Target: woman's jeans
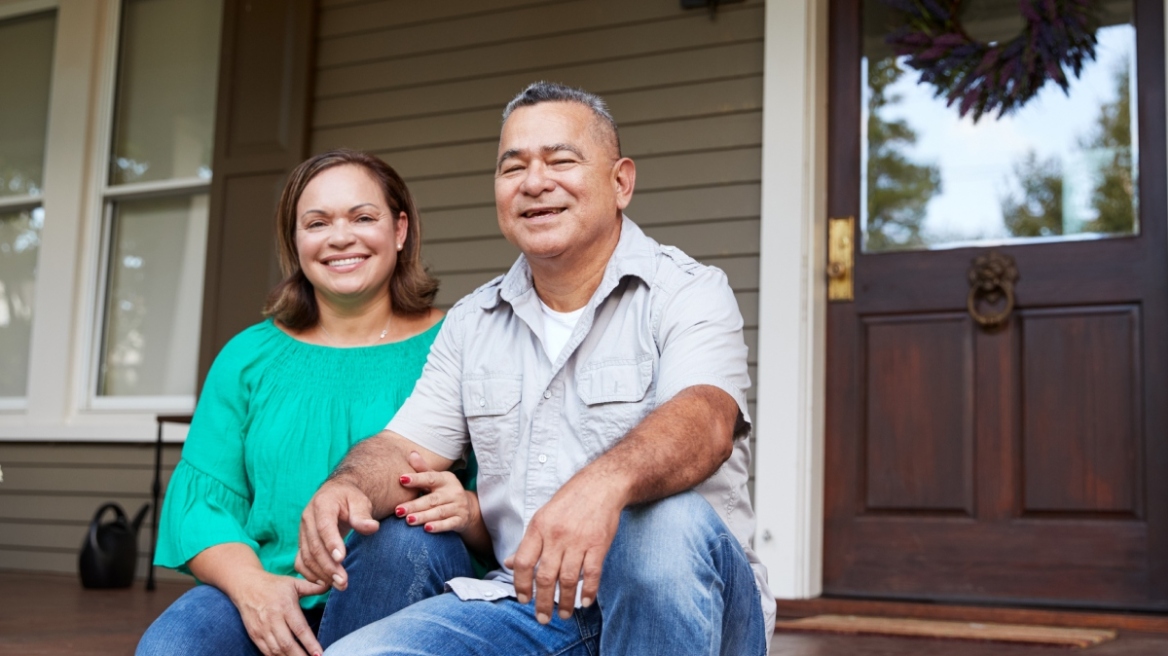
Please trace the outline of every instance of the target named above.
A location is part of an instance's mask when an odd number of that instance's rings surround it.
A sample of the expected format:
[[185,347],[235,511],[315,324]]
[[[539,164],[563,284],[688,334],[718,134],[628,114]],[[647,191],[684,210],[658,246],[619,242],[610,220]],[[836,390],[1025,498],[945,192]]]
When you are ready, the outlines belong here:
[[[577,609],[566,622],[554,613],[550,624],[541,626],[534,618],[534,604],[521,605],[514,599],[491,601],[461,601],[453,592],[431,597],[339,640],[328,654],[349,656],[408,654],[413,656],[466,654],[510,656],[549,654],[564,656],[691,654],[735,656],[765,656],[768,645],[760,598],[752,570],[740,545],[705,499],[692,491],[623,511],[616,537],[605,560],[597,603],[586,609]],[[331,599],[325,620],[333,608]]]
[[[332,591],[317,631],[318,640],[325,648],[348,633],[443,591],[445,581],[459,576],[474,576],[469,556],[457,533],[430,534],[399,519],[387,518],[373,536],[364,536],[354,533],[349,537],[344,565],[349,576],[349,586],[345,592]],[[225,594],[213,586],[199,585],[183,595],[156,619],[143,636],[136,651],[137,656],[212,654],[221,656],[262,654],[249,637],[238,610]],[[307,611],[306,615],[315,630],[319,612]]]

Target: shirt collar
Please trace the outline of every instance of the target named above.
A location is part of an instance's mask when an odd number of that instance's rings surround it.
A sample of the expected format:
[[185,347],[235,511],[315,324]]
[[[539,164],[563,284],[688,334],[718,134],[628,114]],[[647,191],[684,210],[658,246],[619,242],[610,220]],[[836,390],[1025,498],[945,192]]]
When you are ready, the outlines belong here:
[[[605,273],[597,292],[606,296],[625,276],[636,276],[648,284],[652,283],[655,272],[655,242],[649,237],[627,216],[622,215],[621,237],[606,267]],[[479,301],[479,305],[484,309],[491,309],[503,301],[510,303],[533,289],[532,274],[525,255],[521,254],[496,288]]]

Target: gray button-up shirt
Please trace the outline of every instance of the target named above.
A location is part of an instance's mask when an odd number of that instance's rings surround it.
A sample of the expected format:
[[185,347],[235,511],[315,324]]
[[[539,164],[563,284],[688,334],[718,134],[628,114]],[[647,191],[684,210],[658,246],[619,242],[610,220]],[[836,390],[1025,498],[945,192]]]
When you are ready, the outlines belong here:
[[[550,361],[542,344],[544,319],[526,260],[522,255],[508,272],[460,300],[449,312],[414,391],[386,428],[444,457],[458,460],[472,444],[479,466],[478,491],[482,514],[500,564],[516,551],[531,518],[574,474],[613,446],[652,411],[684,389],[696,385],[714,385],[735,399],[741,411],[733,454],[716,473],[696,488],[720,515],[745,550],[755,572],[768,629],[773,627],[775,604],[767,586],[766,571],[749,545],[756,524],[747,488],[750,420],[745,391],[750,386],[741,314],[723,271],[702,265],[675,248],[659,245],[625,216],[619,241],[601,282],[556,361]],[[504,568],[488,574],[487,581],[455,580],[450,585],[461,598],[491,599],[514,594],[512,572]]]

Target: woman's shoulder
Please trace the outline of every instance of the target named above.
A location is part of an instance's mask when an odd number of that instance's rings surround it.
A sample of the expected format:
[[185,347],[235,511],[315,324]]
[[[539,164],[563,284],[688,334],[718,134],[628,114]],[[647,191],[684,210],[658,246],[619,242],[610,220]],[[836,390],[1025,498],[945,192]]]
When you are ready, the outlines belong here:
[[264,359],[280,349],[285,340],[292,340],[280,330],[271,319],[266,319],[239,332],[226,343],[215,357],[214,366],[219,368],[226,367],[234,369],[243,368],[256,361]]

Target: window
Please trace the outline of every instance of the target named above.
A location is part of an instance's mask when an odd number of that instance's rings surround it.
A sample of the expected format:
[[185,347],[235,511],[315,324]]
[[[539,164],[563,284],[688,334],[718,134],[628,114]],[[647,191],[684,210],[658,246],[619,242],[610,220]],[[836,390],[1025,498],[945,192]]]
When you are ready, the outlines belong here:
[[205,0],[124,0],[122,11],[114,113],[103,204],[106,216],[104,298],[95,382],[95,407],[101,407],[102,397],[192,397],[195,384],[215,107],[221,4]]
[[0,88],[5,90],[6,101],[0,104],[0,402],[9,407],[21,407],[25,398],[29,368],[29,349],[40,237],[44,219],[42,201],[49,95],[56,20],[55,12],[50,11],[0,20],[0,61],[21,62],[20,66],[0,67]]
[[0,225],[0,440],[152,440],[155,413],[178,413],[193,410],[200,323],[223,0],[0,0],[0,56],[11,65],[0,69]]

